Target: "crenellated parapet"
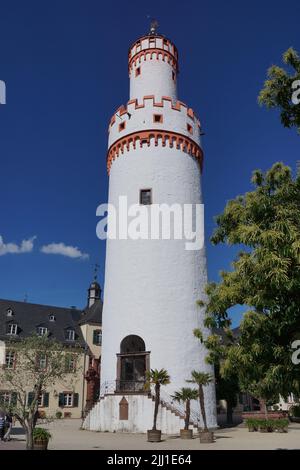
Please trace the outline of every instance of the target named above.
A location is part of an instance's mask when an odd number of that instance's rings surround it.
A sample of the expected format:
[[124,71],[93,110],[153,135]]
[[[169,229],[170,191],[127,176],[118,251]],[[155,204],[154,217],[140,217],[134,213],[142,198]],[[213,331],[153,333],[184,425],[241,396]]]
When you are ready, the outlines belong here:
[[177,133],[173,131],[164,131],[153,129],[149,130],[139,131],[122,137],[111,145],[108,151],[107,158],[107,168],[108,174],[110,173],[111,165],[116,158],[124,154],[124,151],[133,151],[144,148],[142,146],[151,146],[155,147],[159,146],[164,147],[174,148],[195,158],[198,160],[202,171],[203,161],[203,154],[202,150],[198,144],[190,138]]

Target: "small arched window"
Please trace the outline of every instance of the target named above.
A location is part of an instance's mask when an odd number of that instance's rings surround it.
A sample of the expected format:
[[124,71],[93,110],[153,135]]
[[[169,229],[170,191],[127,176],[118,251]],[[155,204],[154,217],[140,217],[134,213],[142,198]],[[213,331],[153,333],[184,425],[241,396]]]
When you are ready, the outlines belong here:
[[136,335],[129,335],[122,340],[120,347],[120,352],[124,354],[127,353],[132,353],[141,352],[145,351],[145,344],[142,338]]

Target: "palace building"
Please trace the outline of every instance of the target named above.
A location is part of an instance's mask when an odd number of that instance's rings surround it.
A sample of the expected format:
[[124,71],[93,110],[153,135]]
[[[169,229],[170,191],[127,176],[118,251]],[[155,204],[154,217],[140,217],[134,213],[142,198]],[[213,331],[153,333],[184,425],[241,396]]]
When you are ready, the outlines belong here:
[[[88,290],[87,306],[83,311],[75,308],[64,308],[0,299],[0,342],[5,345],[5,354],[3,367],[11,369],[14,373],[18,375],[18,354],[14,349],[14,344],[22,339],[33,335],[46,336],[60,343],[69,351],[76,350],[76,359],[70,364],[70,368],[63,381],[57,381],[49,390],[45,390],[39,401],[39,416],[55,417],[58,412],[62,417],[79,418],[90,410],[99,397],[101,348],[102,348],[102,309],[101,290],[99,284],[94,280]],[[9,405],[15,398],[16,391],[4,383],[0,383],[0,404]],[[32,398],[32,391],[29,386],[27,390],[27,405]]]

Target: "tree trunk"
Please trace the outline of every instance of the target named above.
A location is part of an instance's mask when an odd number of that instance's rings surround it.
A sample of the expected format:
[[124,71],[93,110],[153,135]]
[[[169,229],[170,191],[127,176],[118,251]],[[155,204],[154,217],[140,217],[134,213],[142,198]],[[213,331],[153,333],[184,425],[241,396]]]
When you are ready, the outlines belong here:
[[156,430],[156,426],[158,411],[158,409],[160,401],[160,384],[155,384],[155,404],[154,413],[153,430]]
[[33,427],[29,425],[28,424],[25,428],[26,436],[26,450],[32,450],[33,448]]
[[227,403],[227,407],[226,412],[227,417],[226,422],[227,420],[227,425],[232,425],[233,423],[233,407]]
[[262,398],[259,398],[260,410],[264,413],[266,418],[267,418],[268,413],[266,404],[266,400]]
[[186,408],[185,421],[185,425],[184,429],[187,430],[189,429],[190,415],[190,400],[187,400],[186,403]]
[[199,400],[202,417],[203,421],[203,425],[204,431],[208,431],[206,417],[205,407],[204,398],[204,394],[202,385],[200,385],[199,388]]

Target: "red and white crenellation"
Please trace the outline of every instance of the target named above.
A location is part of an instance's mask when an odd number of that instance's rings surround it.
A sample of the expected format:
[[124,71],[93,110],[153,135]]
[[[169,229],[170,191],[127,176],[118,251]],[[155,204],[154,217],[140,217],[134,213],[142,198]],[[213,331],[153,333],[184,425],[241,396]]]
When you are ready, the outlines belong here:
[[166,96],[162,96],[161,101],[156,101],[155,95],[152,95],[143,97],[140,103],[135,99],[128,102],[126,107],[121,106],[112,117],[109,126],[109,147],[107,159],[107,168],[109,172],[113,160],[126,150],[135,150],[138,145],[139,149],[143,144],[159,146],[159,145],[179,148],[186,153],[198,159],[201,167],[203,162],[203,153],[199,144],[201,131],[200,122],[192,109],[180,101],[173,101],[171,97]]

